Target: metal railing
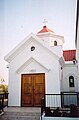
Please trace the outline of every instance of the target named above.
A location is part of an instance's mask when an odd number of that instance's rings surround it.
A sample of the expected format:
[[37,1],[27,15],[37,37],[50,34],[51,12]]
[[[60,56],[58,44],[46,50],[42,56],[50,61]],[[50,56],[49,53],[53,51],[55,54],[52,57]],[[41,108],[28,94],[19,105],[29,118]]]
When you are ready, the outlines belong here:
[[[76,113],[74,112],[74,113],[77,117],[79,114],[79,112],[77,116],[76,114],[77,113],[78,109],[76,108],[79,108],[79,93],[77,92],[61,92],[61,94],[45,94],[43,99],[41,101],[41,118],[42,120],[42,115],[44,115],[48,114],[48,116],[54,116],[54,114],[51,114],[55,112],[53,111],[59,110],[62,114],[58,116],[70,116],[68,117],[72,116],[71,113],[72,107],[74,108],[72,109],[76,109]],[[69,113],[71,114],[67,114],[66,114],[66,112]]]
[[73,104],[77,106],[79,106],[79,93],[77,92],[61,92],[61,103],[62,107],[70,107],[71,104]]
[[7,106],[8,106],[8,94],[10,93],[0,93],[0,110],[3,111],[4,111],[4,107]]

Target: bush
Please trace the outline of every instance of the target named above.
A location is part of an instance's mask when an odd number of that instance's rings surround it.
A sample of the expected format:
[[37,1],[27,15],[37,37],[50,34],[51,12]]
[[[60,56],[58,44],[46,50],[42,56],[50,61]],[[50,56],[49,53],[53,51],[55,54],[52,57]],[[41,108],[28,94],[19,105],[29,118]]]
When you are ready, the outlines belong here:
[[8,85],[6,85],[0,84],[0,93],[7,93],[8,91]]

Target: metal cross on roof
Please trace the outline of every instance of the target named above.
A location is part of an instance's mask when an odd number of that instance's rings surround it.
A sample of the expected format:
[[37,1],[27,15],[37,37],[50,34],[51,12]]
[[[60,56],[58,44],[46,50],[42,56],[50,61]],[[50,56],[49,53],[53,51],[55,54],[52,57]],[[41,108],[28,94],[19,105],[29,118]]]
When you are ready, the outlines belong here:
[[43,23],[45,27],[46,25],[48,21],[47,21],[48,20],[44,19]]

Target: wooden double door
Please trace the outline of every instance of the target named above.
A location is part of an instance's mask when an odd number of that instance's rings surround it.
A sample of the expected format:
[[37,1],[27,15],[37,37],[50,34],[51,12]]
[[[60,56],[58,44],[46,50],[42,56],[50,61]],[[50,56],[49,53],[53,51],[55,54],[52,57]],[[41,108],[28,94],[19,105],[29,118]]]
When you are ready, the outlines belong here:
[[39,74],[22,74],[21,85],[22,85],[21,88],[21,105],[24,106],[41,106],[41,100],[44,96],[45,92],[45,74],[43,73]]

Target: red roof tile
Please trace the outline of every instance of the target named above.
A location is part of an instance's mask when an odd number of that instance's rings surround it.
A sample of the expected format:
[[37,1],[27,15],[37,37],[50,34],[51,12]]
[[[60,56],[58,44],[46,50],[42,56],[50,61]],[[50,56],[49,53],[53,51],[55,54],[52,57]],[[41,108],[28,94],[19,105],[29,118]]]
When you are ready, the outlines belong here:
[[43,26],[43,29],[38,32],[39,33],[51,32],[53,32],[53,33],[55,32],[47,28],[47,26]]
[[63,54],[65,61],[73,61],[74,58],[76,61],[76,50],[66,50],[62,52],[64,53]]

